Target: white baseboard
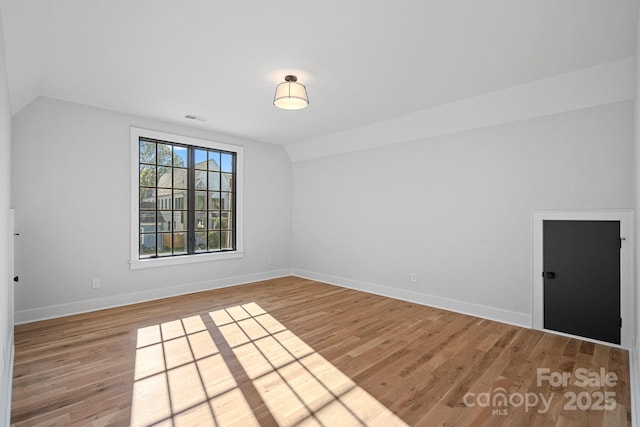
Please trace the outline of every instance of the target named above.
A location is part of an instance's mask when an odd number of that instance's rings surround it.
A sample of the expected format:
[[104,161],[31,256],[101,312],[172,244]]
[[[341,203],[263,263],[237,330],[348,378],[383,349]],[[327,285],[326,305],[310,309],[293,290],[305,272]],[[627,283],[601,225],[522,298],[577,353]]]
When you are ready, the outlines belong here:
[[143,302],[164,298],[227,287],[292,275],[290,269],[282,269],[239,276],[235,276],[211,280],[196,282],[174,286],[106,297],[38,308],[18,311],[15,312],[15,324],[20,324],[77,314]]
[[4,420],[4,424],[1,425],[10,426],[12,391],[12,385],[14,358],[14,352],[15,350],[13,338],[13,332],[11,330],[7,350],[8,354],[3,354],[4,362],[2,375],[5,380],[1,383],[0,396],[2,400],[0,403],[0,420]]
[[294,268],[291,273],[296,276],[374,294],[452,311],[527,328],[531,328],[532,319],[530,314],[515,312],[457,300],[440,297],[408,290],[394,288],[383,285],[353,280],[321,273],[313,272]]

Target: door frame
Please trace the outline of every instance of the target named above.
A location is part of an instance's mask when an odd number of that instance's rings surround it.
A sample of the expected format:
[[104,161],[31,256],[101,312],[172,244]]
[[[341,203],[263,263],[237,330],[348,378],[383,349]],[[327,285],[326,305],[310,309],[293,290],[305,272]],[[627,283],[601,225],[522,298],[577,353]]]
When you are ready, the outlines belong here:
[[[635,317],[633,312],[634,292],[634,241],[633,210],[533,210],[532,215],[533,258],[532,267],[532,328],[538,330],[565,336],[574,337],[579,339],[627,349],[632,349],[634,321]],[[621,345],[614,344],[583,337],[578,337],[565,333],[544,329],[544,281],[542,276],[543,268],[543,220],[588,221],[620,221],[620,234],[623,239],[620,257],[620,309],[622,321],[621,336]]]

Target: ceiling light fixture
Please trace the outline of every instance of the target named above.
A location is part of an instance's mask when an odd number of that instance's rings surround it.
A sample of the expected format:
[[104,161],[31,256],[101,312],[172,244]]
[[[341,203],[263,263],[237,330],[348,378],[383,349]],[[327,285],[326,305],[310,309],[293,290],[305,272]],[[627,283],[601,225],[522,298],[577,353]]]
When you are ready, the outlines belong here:
[[297,77],[293,75],[287,75],[285,78],[285,82],[280,83],[276,88],[273,104],[279,108],[289,110],[296,110],[304,108],[309,104],[307,93],[305,86],[297,82]]

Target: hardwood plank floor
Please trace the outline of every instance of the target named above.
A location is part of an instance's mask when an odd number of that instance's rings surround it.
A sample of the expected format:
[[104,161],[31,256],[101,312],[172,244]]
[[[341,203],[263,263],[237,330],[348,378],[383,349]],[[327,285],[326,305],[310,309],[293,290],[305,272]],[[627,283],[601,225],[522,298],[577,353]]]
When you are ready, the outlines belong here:
[[349,425],[480,426],[631,426],[628,353],[624,350],[508,325],[293,277],[267,281],[17,326],[11,424],[18,426],[235,425],[291,426],[308,425],[341,426]]

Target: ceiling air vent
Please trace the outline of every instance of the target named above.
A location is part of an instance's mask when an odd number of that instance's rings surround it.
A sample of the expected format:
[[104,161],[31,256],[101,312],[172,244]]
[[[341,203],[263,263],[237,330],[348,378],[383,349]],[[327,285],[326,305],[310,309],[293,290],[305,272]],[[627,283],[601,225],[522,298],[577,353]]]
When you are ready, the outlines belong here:
[[187,119],[201,121],[207,121],[207,118],[204,117],[191,114],[186,114],[184,117]]

